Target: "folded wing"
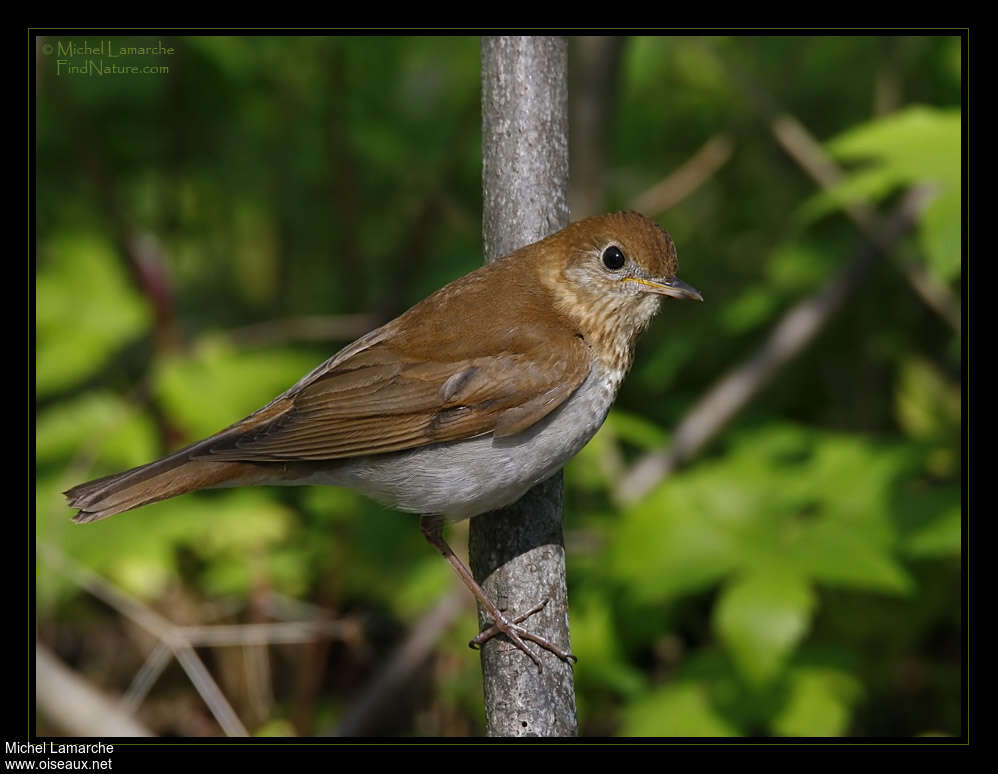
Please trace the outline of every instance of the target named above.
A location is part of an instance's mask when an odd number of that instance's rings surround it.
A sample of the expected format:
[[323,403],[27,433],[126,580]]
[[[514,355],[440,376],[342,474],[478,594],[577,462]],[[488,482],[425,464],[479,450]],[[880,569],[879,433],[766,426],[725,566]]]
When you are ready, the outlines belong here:
[[248,417],[241,432],[228,432],[208,441],[195,452],[219,460],[265,462],[326,460],[399,451],[426,444],[464,439],[490,433],[505,437],[527,430],[564,402],[587,377],[591,363],[586,345],[577,337],[567,337],[562,347],[509,352],[451,362],[427,360],[409,361],[383,341],[354,354],[281,396],[280,409],[266,418]]

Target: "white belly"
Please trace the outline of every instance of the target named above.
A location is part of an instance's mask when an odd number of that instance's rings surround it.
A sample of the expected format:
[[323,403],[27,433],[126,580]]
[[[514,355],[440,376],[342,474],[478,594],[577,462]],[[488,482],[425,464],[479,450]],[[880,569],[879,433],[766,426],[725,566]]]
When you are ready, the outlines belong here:
[[588,377],[564,404],[528,430],[515,436],[499,439],[489,435],[454,443],[436,444],[403,452],[345,460],[333,470],[317,473],[300,483],[346,486],[399,510],[424,514],[441,514],[456,521],[496,509],[515,501],[533,486],[555,473],[590,440],[602,424],[613,402],[623,374],[610,374],[595,366]]

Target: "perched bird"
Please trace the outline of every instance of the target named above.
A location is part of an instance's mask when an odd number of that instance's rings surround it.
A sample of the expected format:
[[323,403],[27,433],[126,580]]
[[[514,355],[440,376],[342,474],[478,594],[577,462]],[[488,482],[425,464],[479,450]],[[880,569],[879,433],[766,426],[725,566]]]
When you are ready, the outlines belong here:
[[73,487],[65,493],[71,507],[80,509],[74,520],[82,524],[202,488],[259,485],[329,485],[349,487],[396,509],[417,513],[424,536],[447,558],[496,622],[489,632],[502,632],[539,664],[522,639],[529,639],[567,659],[573,656],[503,616],[442,538],[444,519],[460,520],[511,504],[533,486],[555,473],[591,439],[606,417],[632,361],[636,341],[656,313],[663,297],[703,300],[699,292],[679,279],[675,245],[666,230],[639,213],[624,212],[584,219],[452,282],[392,321],[350,344],[258,411],[214,435],[146,465]]

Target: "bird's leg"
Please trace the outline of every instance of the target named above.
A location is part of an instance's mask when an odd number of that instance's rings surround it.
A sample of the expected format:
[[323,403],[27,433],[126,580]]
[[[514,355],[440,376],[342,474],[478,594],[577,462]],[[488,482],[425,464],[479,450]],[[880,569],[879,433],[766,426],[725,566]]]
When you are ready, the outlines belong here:
[[473,649],[500,633],[505,634],[516,647],[528,655],[541,670],[541,663],[535,654],[526,646],[524,639],[532,641],[570,663],[577,659],[574,655],[543,638],[531,633],[519,625],[524,620],[540,610],[547,604],[547,600],[537,605],[527,612],[511,620],[505,617],[495,604],[489,600],[484,591],[464,564],[454,553],[443,537],[444,519],[438,515],[421,515],[419,519],[420,529],[427,541],[440,551],[455,570],[461,579],[493,619],[493,625],[480,633],[469,644]]

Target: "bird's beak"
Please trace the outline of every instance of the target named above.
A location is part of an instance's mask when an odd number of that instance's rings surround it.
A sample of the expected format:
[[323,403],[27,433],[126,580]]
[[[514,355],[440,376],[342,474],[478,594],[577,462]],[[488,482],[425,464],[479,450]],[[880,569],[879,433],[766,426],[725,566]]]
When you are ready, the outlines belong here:
[[666,280],[651,280],[638,277],[625,277],[624,280],[639,283],[646,291],[681,299],[687,298],[702,302],[703,298],[699,291],[687,283],[677,278]]

